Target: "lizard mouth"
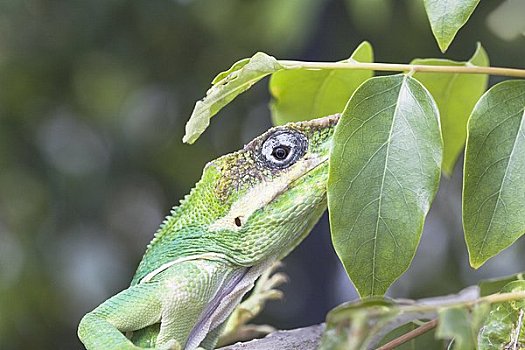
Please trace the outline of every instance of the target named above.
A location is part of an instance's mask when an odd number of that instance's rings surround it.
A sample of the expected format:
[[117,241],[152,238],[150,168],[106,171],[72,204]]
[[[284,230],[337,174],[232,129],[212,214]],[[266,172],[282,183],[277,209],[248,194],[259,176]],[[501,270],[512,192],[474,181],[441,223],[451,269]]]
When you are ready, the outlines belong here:
[[[299,182],[304,180],[304,177],[317,169],[322,166],[326,164],[329,158],[328,156],[319,156],[315,157],[302,159],[305,163],[304,167],[304,171],[299,174],[298,176],[292,177],[288,184],[287,188],[295,185]],[[285,191],[275,193],[275,194],[270,202],[274,201],[277,198]]]

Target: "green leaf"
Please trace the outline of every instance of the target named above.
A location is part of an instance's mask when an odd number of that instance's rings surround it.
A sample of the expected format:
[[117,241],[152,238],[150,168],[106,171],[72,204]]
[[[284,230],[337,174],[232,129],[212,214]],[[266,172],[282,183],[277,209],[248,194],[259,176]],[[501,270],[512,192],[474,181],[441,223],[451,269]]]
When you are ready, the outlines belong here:
[[[294,69],[296,70],[282,70],[272,75],[269,86],[273,99],[271,104],[272,118],[275,125],[280,125],[292,121],[309,120],[324,116],[342,112],[349,98],[358,86],[373,75],[372,70],[346,70],[342,69],[320,70]],[[342,62],[354,60],[360,62],[373,62],[373,47],[367,42],[363,42],[356,49],[350,58]]]
[[479,284],[480,292],[480,296],[486,296],[491,294],[498,293],[504,286],[513,281],[520,280],[525,280],[525,277],[523,273],[519,273],[508,276],[501,277],[490,279],[482,280]]
[[[409,331],[414,322],[420,323],[437,318],[438,312],[444,308],[450,308],[450,304],[466,308],[471,307],[472,302],[478,298],[478,288],[468,288],[457,294],[419,300],[399,300],[377,297],[371,297],[339,305],[327,314],[325,331],[322,337],[319,350],[343,349],[347,350],[360,349],[374,349],[388,341],[401,335],[400,331]],[[471,318],[477,334],[479,327],[478,317],[474,316],[474,311],[478,314],[476,304]],[[422,342],[417,342],[422,348],[429,349],[435,346],[428,346],[428,341],[433,339],[426,339]]]
[[186,125],[186,132],[182,141],[190,144],[195,142],[208,126],[210,119],[237,96],[248,89],[260,79],[283,68],[275,58],[264,53],[259,52],[249,59],[243,59],[234,64],[228,71],[220,73],[213,81],[213,85],[208,91],[205,97],[201,100],[197,102],[190,118]]
[[439,317],[438,326],[436,332],[436,337],[440,339],[448,339],[453,340],[453,350],[470,350],[475,349],[476,339],[477,333],[474,333],[470,325],[470,315],[467,309],[463,307],[452,307],[450,308],[445,308],[439,311]]
[[467,21],[475,9],[479,2],[479,0],[424,0],[425,7],[430,23],[432,31],[442,52],[445,52],[459,30]]
[[[233,66],[229,69],[218,74],[217,75],[212,81],[212,85],[215,85],[219,83],[224,79],[225,79],[232,73],[239,70],[249,63],[251,60],[251,58],[245,58],[238,61],[232,65]],[[258,52],[256,55],[259,54]]]
[[439,127],[437,108],[430,94],[417,80],[405,75],[393,75],[369,79],[356,90],[349,102],[336,129],[330,163],[328,186],[328,203],[333,245],[349,276],[362,296],[381,295],[409,266],[419,242],[425,218],[438,187],[442,157],[442,144]]
[[509,246],[517,239],[525,233],[525,80],[514,80],[500,83],[493,87],[484,94],[475,107],[468,123],[468,131],[464,170],[463,197],[463,225],[471,265],[476,268],[480,267],[483,263]]
[[[478,335],[478,350],[505,349],[522,349],[520,345],[525,343],[525,300],[517,300],[493,304],[490,312]],[[525,281],[515,281],[506,285],[500,292],[506,293],[525,291]]]
[[[327,325],[319,346],[319,350],[344,349],[354,350],[375,347],[380,341],[393,328],[387,326],[400,315],[400,310],[393,302],[387,299],[377,298],[372,298],[350,303],[346,303],[335,308],[327,314]],[[416,318],[411,314],[408,318],[396,323],[394,328],[407,323]]]
[[[416,73],[412,76],[420,81],[431,93],[439,109],[444,146],[443,163],[444,174],[451,175],[457,159],[465,144],[466,136],[466,130],[468,118],[474,106],[486,89],[489,75],[475,74],[437,73]],[[410,63],[421,65],[480,66],[489,66],[488,55],[479,43],[476,52],[466,63],[440,59],[415,59]]]

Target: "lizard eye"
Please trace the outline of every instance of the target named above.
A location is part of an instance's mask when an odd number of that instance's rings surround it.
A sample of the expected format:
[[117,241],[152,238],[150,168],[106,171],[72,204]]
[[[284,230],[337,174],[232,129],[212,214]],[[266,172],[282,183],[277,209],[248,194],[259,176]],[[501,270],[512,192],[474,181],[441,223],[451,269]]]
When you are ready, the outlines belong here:
[[264,164],[270,168],[275,169],[285,169],[294,163],[304,155],[306,151],[308,143],[307,138],[300,132],[288,130],[278,130],[272,134],[263,142],[261,150],[261,157]]

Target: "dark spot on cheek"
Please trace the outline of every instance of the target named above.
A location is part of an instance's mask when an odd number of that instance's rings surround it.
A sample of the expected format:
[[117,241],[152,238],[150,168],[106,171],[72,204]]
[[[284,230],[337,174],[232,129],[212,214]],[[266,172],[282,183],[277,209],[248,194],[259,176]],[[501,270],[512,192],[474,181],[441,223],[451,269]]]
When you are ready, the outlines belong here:
[[240,217],[236,217],[234,220],[235,224],[237,227],[241,227],[242,223]]

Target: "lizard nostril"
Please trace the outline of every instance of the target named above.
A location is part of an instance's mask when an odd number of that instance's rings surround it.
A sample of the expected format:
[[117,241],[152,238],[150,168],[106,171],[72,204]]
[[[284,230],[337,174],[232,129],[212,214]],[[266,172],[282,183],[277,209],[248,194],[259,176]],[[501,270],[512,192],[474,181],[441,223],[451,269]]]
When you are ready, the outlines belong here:
[[241,227],[242,223],[240,217],[236,217],[234,220],[235,224],[237,227]]

